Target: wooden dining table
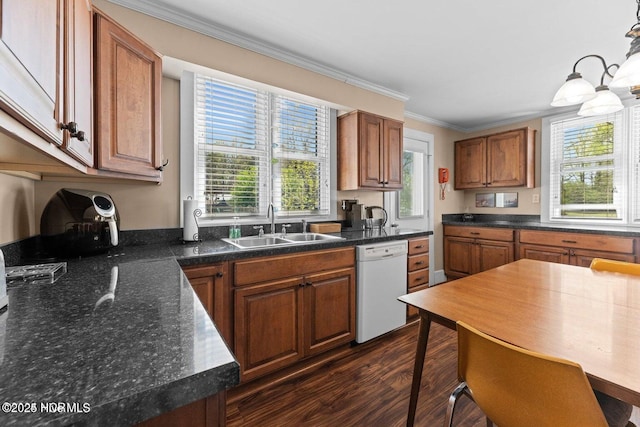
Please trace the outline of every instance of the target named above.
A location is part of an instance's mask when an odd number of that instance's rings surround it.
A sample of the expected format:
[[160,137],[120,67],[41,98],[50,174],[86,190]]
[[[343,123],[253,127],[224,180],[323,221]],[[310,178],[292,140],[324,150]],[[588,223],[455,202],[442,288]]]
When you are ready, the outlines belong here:
[[455,329],[457,321],[463,321],[485,333],[522,348],[571,360],[580,364],[586,373],[593,388],[640,407],[640,276],[594,271],[588,268],[526,259],[522,259],[496,268],[399,297],[399,300],[419,309],[420,323],[407,423],[407,427],[413,425],[418,399],[431,321]]

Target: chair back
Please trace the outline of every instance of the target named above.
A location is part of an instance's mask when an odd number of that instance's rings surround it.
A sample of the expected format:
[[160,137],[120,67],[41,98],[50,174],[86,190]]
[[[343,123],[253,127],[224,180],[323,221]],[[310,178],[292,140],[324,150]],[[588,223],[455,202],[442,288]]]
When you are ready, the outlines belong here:
[[458,322],[458,373],[460,380],[466,382],[471,395],[477,404],[491,421],[501,427],[542,427],[546,426],[553,427],[607,427],[607,423],[585,374],[580,365],[570,361],[549,356],[519,348],[483,333],[462,322]]
[[590,265],[591,270],[602,271],[617,272],[627,274],[640,276],[640,264],[599,258],[594,258]]

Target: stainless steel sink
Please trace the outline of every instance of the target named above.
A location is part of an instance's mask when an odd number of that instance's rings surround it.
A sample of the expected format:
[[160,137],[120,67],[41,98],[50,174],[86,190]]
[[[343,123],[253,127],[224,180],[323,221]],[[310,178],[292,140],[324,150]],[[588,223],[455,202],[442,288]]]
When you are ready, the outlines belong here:
[[289,240],[296,242],[311,242],[316,241],[339,240],[344,240],[344,238],[336,236],[329,235],[317,233],[293,233],[285,235],[284,239]]
[[235,246],[242,249],[248,249],[266,247],[272,246],[291,245],[318,242],[333,240],[344,240],[343,237],[334,236],[318,233],[290,233],[282,237],[279,235],[272,235],[260,237],[258,236],[249,236],[236,239],[223,238],[222,240]]
[[233,239],[223,238],[222,240],[240,248],[252,248],[285,244],[291,244],[292,242],[283,239],[279,237],[271,236],[260,237],[254,236],[242,237],[244,238]]

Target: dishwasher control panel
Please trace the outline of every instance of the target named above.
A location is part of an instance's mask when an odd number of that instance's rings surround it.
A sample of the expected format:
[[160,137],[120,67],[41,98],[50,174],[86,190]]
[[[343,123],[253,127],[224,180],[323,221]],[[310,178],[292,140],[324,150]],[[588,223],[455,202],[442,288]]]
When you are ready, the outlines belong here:
[[357,246],[357,259],[363,261],[397,256],[406,254],[408,250],[408,246],[407,241],[394,241],[392,242],[387,242],[375,244]]

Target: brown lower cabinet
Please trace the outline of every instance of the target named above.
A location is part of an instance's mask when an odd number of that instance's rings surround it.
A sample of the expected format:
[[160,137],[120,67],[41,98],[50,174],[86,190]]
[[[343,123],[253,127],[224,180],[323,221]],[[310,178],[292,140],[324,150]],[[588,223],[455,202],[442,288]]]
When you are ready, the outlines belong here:
[[514,230],[499,228],[458,226],[444,226],[444,247],[445,273],[448,279],[458,278],[490,269],[514,261],[515,246],[514,241]]
[[167,426],[176,427],[222,427],[226,425],[226,392],[223,391],[215,395],[194,402],[158,416],[142,422],[136,425],[142,427],[163,427]]
[[563,232],[557,232],[530,230],[520,230],[520,240],[519,257],[580,266],[589,267],[592,259],[596,257],[629,262],[635,262],[634,247],[634,239],[629,237]]
[[[429,285],[429,238],[427,237],[408,239],[407,277],[407,293],[415,292],[419,290],[426,289]],[[407,320],[418,315],[418,310],[411,306],[407,306]]]
[[588,267],[595,257],[636,263],[636,238],[593,233],[577,233],[561,231],[529,230],[519,230],[499,228],[450,225],[444,225],[444,257],[445,273],[450,280],[496,267],[523,258]]
[[200,266],[194,266],[184,267],[183,270],[192,287],[228,345],[229,347],[233,343],[232,316],[231,304],[232,300],[228,270],[228,264],[225,262],[216,264]]
[[356,299],[355,264],[355,253],[352,247],[238,261],[234,263],[234,330],[235,354],[240,366],[241,382],[248,381],[291,365],[301,360],[351,342],[355,337],[355,303]]

